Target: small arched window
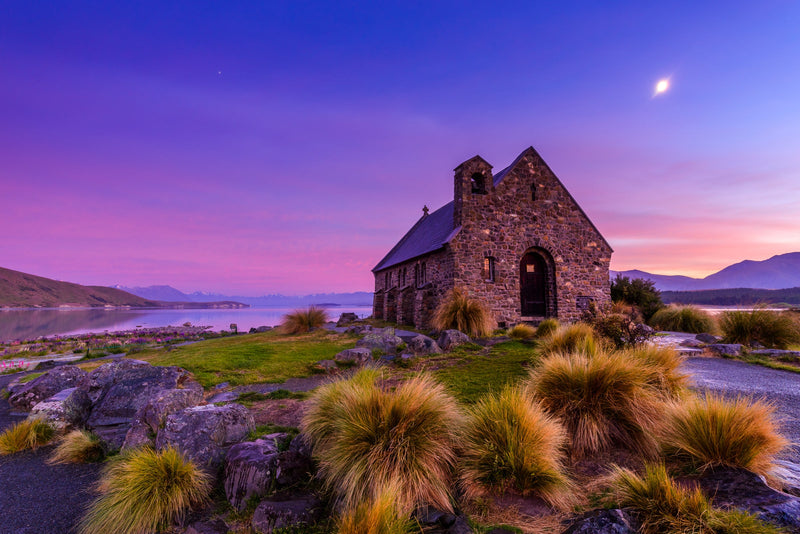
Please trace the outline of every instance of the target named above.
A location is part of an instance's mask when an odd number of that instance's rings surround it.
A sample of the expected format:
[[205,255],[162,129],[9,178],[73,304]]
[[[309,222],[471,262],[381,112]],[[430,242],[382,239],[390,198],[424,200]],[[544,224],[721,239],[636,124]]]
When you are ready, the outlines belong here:
[[486,194],[486,179],[484,175],[476,172],[472,174],[471,180],[472,194]]
[[487,282],[495,282],[495,258],[490,256],[484,257],[483,274],[484,280]]
[[536,190],[537,186],[534,182],[531,186],[531,200],[534,201],[536,200]]
[[414,269],[414,281],[415,287],[419,287],[421,285],[420,274],[420,268],[419,264],[415,264]]

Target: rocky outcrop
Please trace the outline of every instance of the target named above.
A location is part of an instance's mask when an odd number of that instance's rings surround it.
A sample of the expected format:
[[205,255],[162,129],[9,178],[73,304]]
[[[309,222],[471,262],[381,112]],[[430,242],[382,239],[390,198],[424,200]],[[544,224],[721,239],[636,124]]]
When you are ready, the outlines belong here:
[[715,344],[711,344],[706,347],[708,349],[712,352],[718,355],[727,356],[740,356],[742,352],[742,344],[721,344],[717,343]]
[[695,339],[703,343],[709,344],[713,344],[721,342],[721,338],[708,333],[700,333],[695,336]]
[[178,448],[190,459],[213,470],[221,464],[228,447],[243,440],[255,427],[253,416],[244,406],[237,404],[228,404],[221,406],[209,405],[189,407],[167,416],[164,427],[158,431],[155,443],[158,450],[171,446]]
[[423,528],[426,533],[435,534],[470,534],[474,532],[466,518],[463,514],[456,514],[435,509],[435,508],[424,506],[414,511],[412,518]]
[[445,351],[451,351],[454,347],[471,342],[471,338],[466,334],[457,330],[446,330],[441,333],[438,340],[438,344],[441,349]]
[[404,342],[400,337],[396,336],[393,328],[386,328],[382,330],[369,331],[364,337],[357,341],[356,347],[363,347],[368,349],[381,351],[387,354],[396,354],[399,348]]
[[336,324],[337,327],[340,327],[348,325],[359,320],[357,314],[352,312],[343,312],[340,316]]
[[316,498],[312,496],[292,500],[282,501],[267,500],[260,503],[253,514],[252,527],[258,534],[269,534],[279,529],[287,529],[312,524],[320,519],[323,509],[322,503]]
[[562,534],[634,534],[638,531],[635,522],[625,510],[617,509],[597,509],[586,513],[571,522],[571,524]]
[[49,398],[63,390],[77,386],[79,382],[87,376],[86,371],[74,366],[65,366],[55,368],[27,383],[15,388],[7,401],[14,407],[30,411],[36,404]]
[[59,433],[75,427],[83,426],[91,411],[91,403],[86,392],[74,387],[63,390],[49,398],[36,404],[31,411],[31,415],[46,419]]
[[340,352],[333,358],[338,362],[349,364],[360,365],[373,362],[373,357],[372,352],[370,349],[362,347],[356,347],[358,348],[347,349]]
[[158,392],[138,410],[131,422],[130,428],[126,434],[122,449],[134,448],[146,444],[153,444],[152,438],[165,423],[167,416],[188,407],[195,406],[203,400],[202,388],[191,387],[180,389],[169,389]]
[[439,354],[443,352],[438,343],[430,337],[420,334],[411,339],[408,344],[408,349],[417,355]]

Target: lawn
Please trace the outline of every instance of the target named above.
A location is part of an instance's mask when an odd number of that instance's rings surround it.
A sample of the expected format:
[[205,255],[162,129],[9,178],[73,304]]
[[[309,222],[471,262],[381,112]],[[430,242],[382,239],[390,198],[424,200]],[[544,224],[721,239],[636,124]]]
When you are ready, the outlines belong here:
[[208,340],[177,347],[169,351],[163,349],[142,351],[130,356],[160,366],[179,366],[191,372],[204,388],[209,388],[223,382],[229,382],[232,386],[266,382],[283,382],[290,377],[304,377],[312,374],[309,364],[325,359],[330,359],[341,350],[354,347],[356,337],[320,330],[306,334],[298,335],[283,335],[274,331]]

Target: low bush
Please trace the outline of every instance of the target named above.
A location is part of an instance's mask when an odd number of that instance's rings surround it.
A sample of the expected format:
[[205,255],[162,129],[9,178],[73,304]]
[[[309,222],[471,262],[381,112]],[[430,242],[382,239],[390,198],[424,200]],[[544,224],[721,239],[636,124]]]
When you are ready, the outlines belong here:
[[679,371],[682,361],[682,357],[674,348],[654,345],[643,345],[634,348],[630,348],[622,352],[625,356],[640,363],[645,371],[644,375],[648,384],[668,397],[679,398],[686,393],[689,382],[689,377]]
[[33,417],[24,420],[17,423],[11,427],[0,433],[0,455],[6,455],[15,453],[30,449],[35,449],[50,442],[53,438],[55,434],[54,428],[48,423],[41,419]]
[[634,321],[627,315],[614,313],[600,313],[591,318],[591,325],[597,333],[597,334],[606,340],[617,349],[621,349],[627,347],[641,345],[653,335],[652,329]]
[[49,464],[98,462],[103,460],[105,456],[105,450],[101,441],[98,436],[90,432],[83,430],[74,430],[64,436],[48,460]]
[[412,523],[408,517],[399,510],[395,499],[395,495],[399,488],[389,487],[380,490],[375,498],[363,502],[345,511],[340,517],[337,523],[337,533],[342,534],[406,534],[413,532]]
[[512,339],[523,340],[528,340],[536,337],[537,329],[527,324],[523,323],[517,324],[509,330],[508,334]]
[[654,394],[641,365],[621,354],[607,354],[599,353],[593,357],[582,354],[554,355],[543,360],[540,365],[532,370],[526,386],[528,393],[538,400],[548,412],[560,418],[568,430],[573,454],[579,456],[607,449],[613,444],[637,451],[646,456],[655,456],[657,445],[650,435],[658,420],[657,414],[661,404],[660,396]]
[[491,334],[496,325],[490,311],[478,300],[470,297],[461,289],[455,288],[449,292],[435,310],[432,322],[433,327],[439,330],[456,329],[473,336],[483,337]]
[[182,518],[187,510],[207,500],[211,489],[211,477],[173,448],[168,448],[157,452],[147,446],[123,454],[113,459],[105,468],[96,487],[100,494],[90,505],[78,528],[82,534],[105,534],[111,532],[118,534],[139,534],[167,528]]
[[641,523],[639,531],[645,534],[776,534],[781,530],[758,520],[754,515],[736,510],[724,510],[713,508],[710,502],[698,488],[686,489],[676,484],[669,476],[663,465],[646,465],[644,477],[626,469],[616,468],[614,486],[620,506],[631,508]]
[[716,331],[717,327],[714,319],[709,313],[694,306],[687,306],[671,305],[658,311],[650,318],[650,326],[659,330],[683,332],[699,334],[700,333],[712,333]]
[[328,320],[328,315],[325,309],[313,306],[303,309],[298,309],[284,316],[280,328],[282,332],[289,334],[299,334],[308,332],[312,329],[322,327]]
[[461,460],[461,482],[469,499],[479,497],[489,492],[502,493],[509,490],[525,495],[536,494],[555,506],[564,506],[569,485],[563,465],[563,452],[566,441],[566,432],[559,422],[524,394],[520,388],[506,388],[498,394],[490,394],[484,397],[470,409],[466,424]]
[[581,322],[569,325],[560,326],[549,335],[542,339],[541,348],[542,355],[559,354],[577,354],[594,355],[600,352],[602,348],[602,343],[598,340],[594,330],[591,326],[585,323]]
[[560,325],[557,319],[553,318],[548,318],[541,321],[538,326],[536,330],[536,338],[544,338],[550,335],[558,329]]
[[775,407],[763,401],[755,401],[742,397],[727,399],[717,394],[709,393],[704,398],[694,397],[672,405],[667,411],[662,436],[662,448],[667,455],[684,460],[696,467],[703,469],[719,465],[744,468],[760,474],[767,474],[776,456],[788,443],[779,432],[773,416]]
[[648,319],[660,309],[664,307],[661,297],[660,291],[657,290],[653,281],[642,279],[632,279],[618,274],[615,279],[611,281],[610,290],[611,297],[613,302],[621,302],[626,304],[635,306],[641,312],[645,319]]
[[750,311],[729,311],[722,314],[720,320],[720,327],[725,341],[729,343],[739,343],[749,345],[756,343],[772,348],[785,349],[794,344],[800,343],[800,324],[788,313],[757,308]]
[[335,382],[322,387],[307,401],[308,407],[300,427],[313,448],[314,457],[318,460],[320,476],[344,509],[351,509],[363,502],[377,499],[383,488],[397,487],[395,498],[401,512],[408,513],[418,505],[429,504],[443,510],[452,511],[450,488],[456,459],[454,448],[459,441],[462,416],[453,398],[429,376],[418,376],[401,383],[393,392],[378,388],[375,371],[362,372],[350,380]]

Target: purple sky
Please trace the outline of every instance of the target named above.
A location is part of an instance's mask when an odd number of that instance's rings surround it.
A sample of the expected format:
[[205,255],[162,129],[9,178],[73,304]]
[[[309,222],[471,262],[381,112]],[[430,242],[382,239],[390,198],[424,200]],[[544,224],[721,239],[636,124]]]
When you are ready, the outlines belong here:
[[[78,283],[138,285],[169,284],[185,291],[201,290],[250,295],[372,290],[371,269],[420,215],[423,204],[435,209],[452,198],[452,168],[478,153],[500,170],[530,144],[538,150],[615,248],[611,268],[703,276],[742,259],[761,259],[800,248],[800,2],[767,0],[763,2],[614,2],[610,9],[597,2],[519,2],[274,2],[232,3],[2,2],[0,29],[0,266]],[[656,81],[669,77],[672,89],[653,98]]]

